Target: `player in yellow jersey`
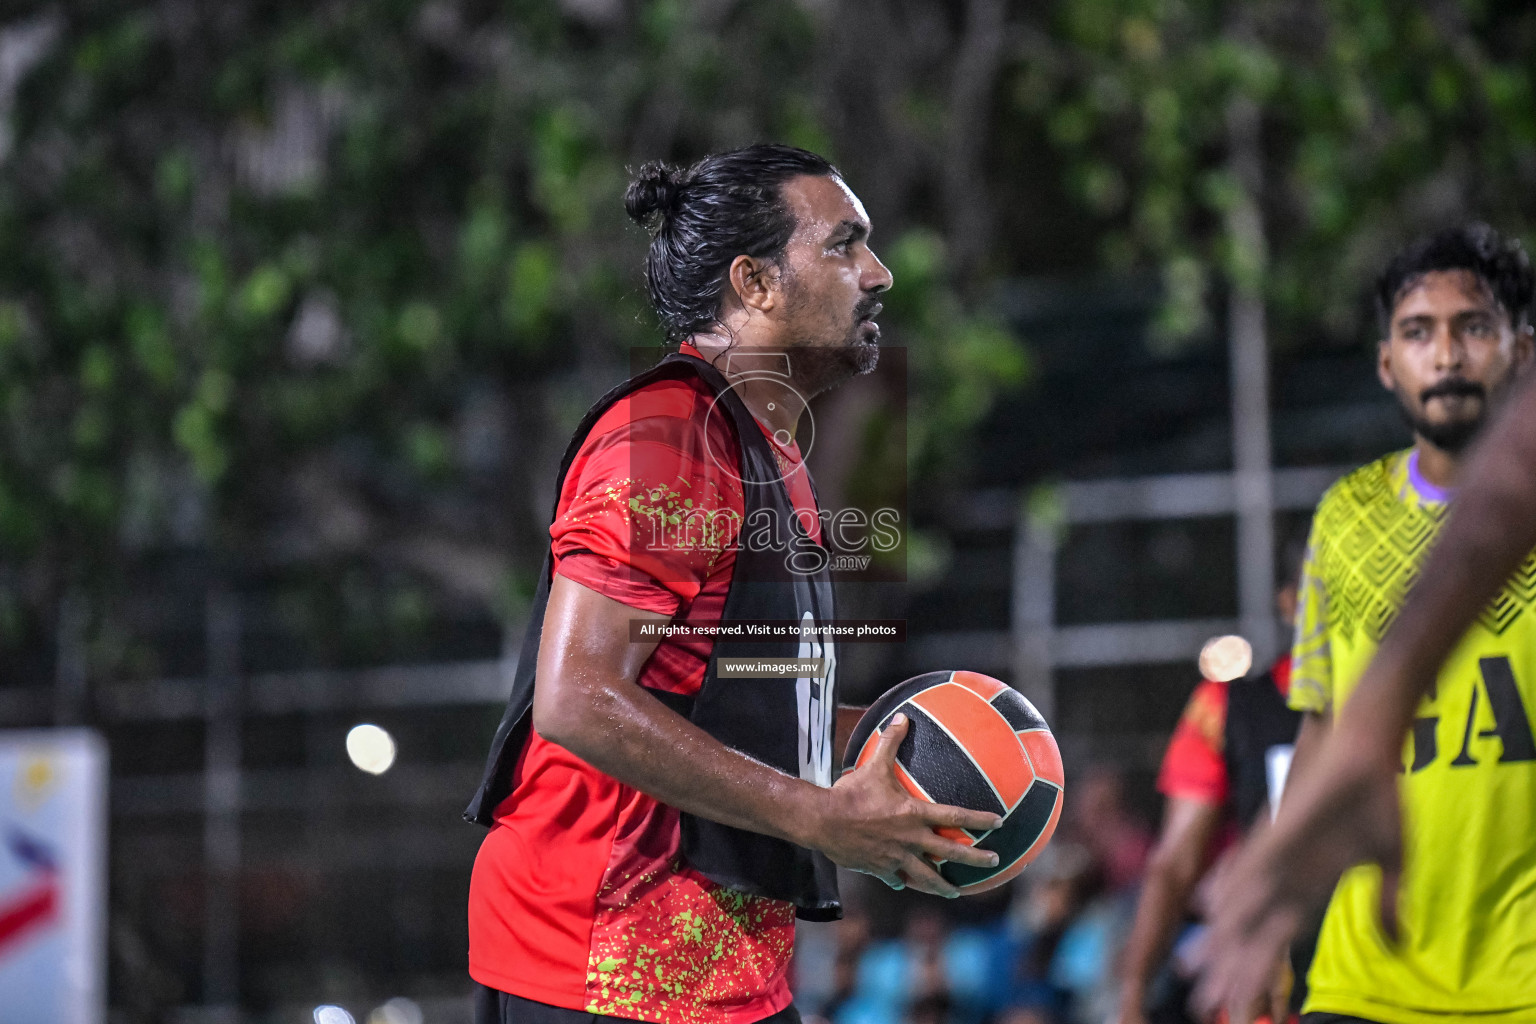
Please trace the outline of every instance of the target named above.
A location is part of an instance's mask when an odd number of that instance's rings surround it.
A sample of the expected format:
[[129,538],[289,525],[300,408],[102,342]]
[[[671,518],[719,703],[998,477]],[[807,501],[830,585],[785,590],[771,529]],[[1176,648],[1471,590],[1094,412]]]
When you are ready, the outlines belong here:
[[[1274,962],[1309,914],[1326,902],[1343,870],[1355,863],[1379,862],[1393,876],[1401,866],[1402,826],[1398,781],[1402,746],[1420,702],[1434,686],[1439,669],[1486,604],[1526,564],[1536,539],[1536,373],[1526,373],[1496,422],[1478,442],[1447,524],[1394,622],[1335,725],[1313,753],[1308,771],[1291,786],[1274,825],[1246,844],[1217,887],[1212,935],[1213,958],[1200,996],[1203,1006],[1247,1007],[1268,989],[1269,975],[1264,965]],[[1395,933],[1395,890],[1384,891],[1383,928]]]
[[[1365,865],[1345,873],[1328,907],[1311,973],[1305,1020],[1435,1024],[1474,1016],[1484,1024],[1536,1021],[1536,738],[1536,560],[1531,559],[1485,610],[1446,662],[1412,724],[1400,787],[1406,824],[1397,913],[1402,932],[1395,943],[1381,931],[1381,869]],[[1533,354],[1528,314],[1534,283],[1525,253],[1482,225],[1438,233],[1415,244],[1391,262],[1377,285],[1384,337],[1378,351],[1379,378],[1397,397],[1414,432],[1414,447],[1385,457],[1345,477],[1326,494],[1316,512],[1301,589],[1290,704],[1321,724],[1347,702],[1439,530],[1469,443]]]

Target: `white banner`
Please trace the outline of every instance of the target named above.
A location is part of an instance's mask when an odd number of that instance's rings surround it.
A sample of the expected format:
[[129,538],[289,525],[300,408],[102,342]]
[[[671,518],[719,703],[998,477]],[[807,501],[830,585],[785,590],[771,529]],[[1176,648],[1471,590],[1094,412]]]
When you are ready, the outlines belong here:
[[101,1024],[105,1005],[106,839],[107,752],[102,737],[87,729],[0,731],[0,1024]]

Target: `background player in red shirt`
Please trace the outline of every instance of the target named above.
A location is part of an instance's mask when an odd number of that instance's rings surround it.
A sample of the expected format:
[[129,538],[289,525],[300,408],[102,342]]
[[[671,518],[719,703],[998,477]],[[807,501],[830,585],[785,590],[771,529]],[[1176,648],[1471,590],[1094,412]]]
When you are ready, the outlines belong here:
[[[821,851],[838,864],[930,892],[954,895],[932,862],[995,863],[995,857],[937,836],[934,827],[994,828],[995,815],[914,801],[897,783],[890,767],[906,723],[888,728],[878,762],[831,783],[829,752],[819,752],[796,778],[729,748],[663,702],[698,692],[712,653],[708,640],[635,641],[635,626],[719,621],[732,583],[744,506],[740,439],[717,411],[710,387],[687,376],[648,383],[615,402],[590,426],[563,479],[551,539],[553,576],[543,617],[529,733],[475,865],[470,891],[470,973],[480,985],[477,1013],[484,1024],[541,1024],[588,1019],[588,1014],[640,1020],[736,1024],[795,1018],[787,981],[795,906],[748,894],[706,877],[680,856],[679,812]],[[789,500],[810,542],[820,541],[816,500],[793,438],[805,399],[875,365],[880,294],[892,278],[868,246],[870,219],[833,167],[812,154],[774,145],[708,157],[685,171],[649,164],[632,185],[626,202],[632,217],[655,226],[646,270],[652,299],[670,338],[724,373],[772,448]],[[786,354],[791,382],[735,373],[754,357]],[[695,525],[668,544],[645,543],[646,525],[683,521]]]
[[[1180,925],[1186,920],[1192,895],[1215,858],[1234,839],[1234,828],[1247,829],[1278,797],[1277,756],[1288,765],[1290,750],[1272,750],[1274,738],[1295,736],[1301,716],[1283,707],[1291,673],[1288,650],[1262,677],[1230,681],[1203,680],[1192,694],[1167,748],[1158,779],[1158,789],[1166,799],[1161,830],[1144,879],[1133,926],[1122,955],[1120,1024],[1147,1024],[1147,999]],[[1276,591],[1276,611],[1288,628],[1297,608],[1297,580],[1304,550],[1300,544],[1286,551],[1283,583]],[[1161,1004],[1157,1019],[1181,1018],[1189,988],[1180,985]],[[1270,1012],[1286,1017],[1289,992],[1282,988],[1272,993]],[[1233,701],[1233,687],[1270,687],[1273,693],[1242,693],[1243,700]],[[1261,743],[1248,738],[1261,732],[1269,734]]]

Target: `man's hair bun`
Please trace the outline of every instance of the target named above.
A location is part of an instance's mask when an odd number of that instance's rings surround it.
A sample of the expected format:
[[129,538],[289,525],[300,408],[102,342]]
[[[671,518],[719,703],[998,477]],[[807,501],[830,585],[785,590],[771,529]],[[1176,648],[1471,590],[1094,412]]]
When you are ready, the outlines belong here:
[[625,195],[625,208],[630,217],[643,225],[647,225],[658,212],[664,217],[675,208],[684,172],[673,168],[661,161],[651,161],[642,166],[638,174],[630,184]]

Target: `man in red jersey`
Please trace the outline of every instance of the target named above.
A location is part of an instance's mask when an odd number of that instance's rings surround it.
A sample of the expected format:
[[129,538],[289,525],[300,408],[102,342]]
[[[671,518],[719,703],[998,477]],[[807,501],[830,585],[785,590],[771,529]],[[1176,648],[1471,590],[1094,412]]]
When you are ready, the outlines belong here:
[[[1277,805],[1303,716],[1285,707],[1292,664],[1288,648],[1267,672],[1256,678],[1229,681],[1203,680],[1191,696],[1171,738],[1156,783],[1166,800],[1161,830],[1141,888],[1135,919],[1121,959],[1121,1003],[1118,1024],[1146,1024],[1150,1020],[1184,1020],[1189,987],[1176,983],[1150,1013],[1146,1001],[1198,885],[1218,855],[1236,839],[1236,831],[1250,828]],[[1304,546],[1298,542],[1287,547],[1275,604],[1278,617],[1288,628],[1293,625]],[[1289,1019],[1286,986],[1268,993],[1269,1019]]]
[[[605,396],[579,426],[562,468],[547,565],[509,703],[481,787],[465,816],[491,827],[474,866],[469,902],[470,962],[480,1024],[564,1024],[593,1017],[708,1024],[796,1021],[786,977],[796,915],[824,920],[839,915],[834,863],[926,891],[953,896],[934,863],[994,864],[994,855],[937,835],[938,826],[984,832],[1001,824],[993,814],[914,801],[890,769],[906,723],[888,727],[877,761],[834,782],[835,646],[815,631],[834,614],[815,496],[794,437],[807,399],[876,364],[878,299],[892,278],[868,247],[869,217],[833,167],[813,154],[783,146],[757,146],[707,158],[684,170],[647,164],[625,198],[631,216],[652,228],[646,275],[653,304],[679,352]],[[720,663],[726,657],[819,659],[798,678],[726,678]],[[762,620],[806,626],[805,638],[667,635],[668,624],[737,628]]]

